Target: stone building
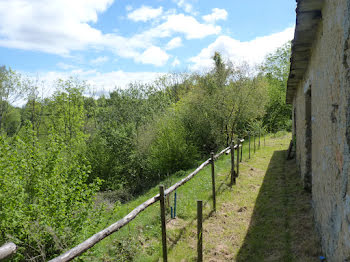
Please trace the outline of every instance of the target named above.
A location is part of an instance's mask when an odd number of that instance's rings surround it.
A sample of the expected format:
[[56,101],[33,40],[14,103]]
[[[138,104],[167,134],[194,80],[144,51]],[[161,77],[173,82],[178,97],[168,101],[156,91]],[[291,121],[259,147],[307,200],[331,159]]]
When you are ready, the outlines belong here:
[[350,119],[350,0],[297,0],[297,20],[294,39],[292,43],[292,49],[291,66],[287,91],[287,102],[293,105],[293,137],[296,147],[296,159],[304,185],[305,189],[311,192],[316,226],[320,236],[323,251],[328,261],[350,261]]

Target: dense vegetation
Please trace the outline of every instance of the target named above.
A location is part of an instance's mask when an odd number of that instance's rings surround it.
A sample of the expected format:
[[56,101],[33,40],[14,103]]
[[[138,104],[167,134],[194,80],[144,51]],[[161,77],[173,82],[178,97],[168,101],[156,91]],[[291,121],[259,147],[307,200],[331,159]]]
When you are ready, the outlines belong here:
[[[234,139],[259,132],[285,130],[291,127],[290,108],[285,102],[286,82],[288,73],[290,44],[288,44],[269,56],[258,70],[253,70],[247,65],[236,66],[224,61],[218,52],[213,57],[214,69],[206,74],[176,74],[165,76],[150,84],[130,84],[128,89],[116,89],[107,96],[96,98],[84,95],[89,88],[85,82],[72,78],[65,80],[57,80],[54,93],[48,97],[40,97],[40,82],[34,82],[3,66],[0,71],[0,245],[7,241],[13,241],[21,247],[16,256],[17,260],[30,259],[44,261],[68,247],[81,241],[91,221],[98,221],[98,208],[94,203],[97,191],[112,190],[118,201],[127,201],[174,173],[190,168],[209,153],[229,144]],[[16,102],[24,100],[24,106],[16,108]]]

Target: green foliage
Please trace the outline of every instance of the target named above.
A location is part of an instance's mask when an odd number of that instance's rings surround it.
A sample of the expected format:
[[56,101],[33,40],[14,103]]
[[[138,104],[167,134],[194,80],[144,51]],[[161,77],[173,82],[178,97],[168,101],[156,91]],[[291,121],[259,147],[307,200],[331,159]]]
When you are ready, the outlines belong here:
[[46,134],[48,130],[47,131],[48,125],[44,121],[43,114],[48,112],[44,112],[45,108],[46,109],[44,104],[39,100],[33,99],[29,99],[28,101],[22,109],[21,112],[21,122],[25,123],[26,121],[30,122],[32,126],[32,130],[34,130],[38,137],[40,134]]
[[3,123],[7,113],[7,118],[11,118],[12,123],[7,123],[6,129],[10,128],[9,133],[14,132],[14,124],[13,119],[15,112],[11,112],[13,108],[11,104],[17,101],[24,94],[26,90],[26,86],[21,84],[21,76],[9,68],[8,69],[4,66],[0,66],[0,129],[4,128],[3,127]]
[[264,124],[270,132],[276,132],[280,130],[291,130],[291,106],[286,104],[286,93],[287,83],[290,65],[291,43],[289,42],[278,49],[273,53],[268,55],[265,60],[261,68],[263,74],[266,78],[268,82],[268,89],[269,101],[266,106],[266,113],[263,120]]
[[261,67],[262,70],[267,76],[268,77],[272,79],[276,79],[285,83],[287,82],[289,73],[290,65],[291,46],[291,42],[289,41],[281,47],[276,50],[275,52],[268,55],[267,56],[262,66]]
[[207,154],[211,152],[209,151],[215,150],[222,140],[223,136],[221,123],[223,118],[219,115],[216,115],[217,111],[215,109],[214,105],[216,101],[215,97],[213,97],[205,91],[201,89],[195,89],[186,96],[178,105],[179,116],[188,134],[188,137],[201,152]]
[[90,184],[86,183],[91,169],[86,161],[70,151],[59,136],[52,134],[45,145],[39,145],[30,125],[23,128],[20,135],[11,139],[1,136],[0,139],[0,195],[0,244],[10,240],[15,242],[20,248],[14,260],[22,260],[37,257],[37,260],[44,261],[76,242],[77,238],[83,229],[92,206],[94,193],[98,190],[99,181]]
[[12,136],[18,132],[21,124],[21,114],[19,109],[17,108],[10,107],[3,115],[3,129],[6,133],[8,136]]
[[216,53],[217,67],[211,72],[202,76],[196,76],[194,79],[195,87],[177,104],[180,117],[187,131],[189,138],[203,154],[208,155],[210,151],[215,151],[219,148],[228,145],[232,139],[246,135],[249,124],[264,116],[264,105],[267,100],[266,91],[266,82],[263,78],[250,75],[250,68],[246,65],[235,67],[230,64],[222,64],[221,58]]
[[48,102],[47,110],[50,117],[48,123],[48,127],[63,137],[64,141],[68,143],[77,139],[83,137],[84,133],[83,131],[85,116],[84,99],[82,93],[85,87],[84,83],[71,78],[65,81],[61,80],[57,80],[57,90],[53,96]]
[[288,132],[284,130],[283,131],[279,131],[273,134],[272,137],[275,138],[279,138],[285,136],[287,133],[288,135]]
[[110,189],[124,191],[141,192],[147,183],[151,183],[155,176],[149,170],[147,160],[139,149],[138,141],[140,136],[143,136],[143,129],[144,125],[152,121],[156,114],[161,114],[169,105],[171,100],[168,92],[165,91],[161,81],[154,86],[138,84],[131,84],[127,90],[117,89],[111,93],[109,98],[99,98],[94,106],[96,128],[92,132],[91,137],[88,139],[87,156],[92,165],[93,172],[91,178],[98,177],[104,180],[103,189]]
[[[271,132],[290,128],[290,107],[285,104],[285,94],[288,65],[289,46],[285,46],[267,57],[260,74],[256,74],[247,64],[236,66],[225,61],[218,51],[213,56],[214,68],[206,74],[176,74],[164,76],[151,84],[131,84],[128,89],[116,89],[108,95],[97,99],[83,95],[88,86],[85,82],[72,78],[56,81],[56,90],[52,96],[45,98],[38,98],[38,84],[24,80],[16,73],[4,67],[0,68],[0,231],[0,244],[11,239],[21,247],[14,260],[32,259],[44,261],[91,235],[102,222],[99,216],[103,216],[105,211],[93,197],[98,190],[109,191],[113,198],[110,202],[128,201],[172,174],[185,176],[183,171],[195,165],[198,160],[208,157],[210,152],[218,150],[237,138],[267,130]],[[114,243],[116,247],[110,251],[113,258],[132,260],[135,251],[134,240],[127,236]],[[14,107],[12,98],[26,93],[30,94],[26,98],[27,103],[21,108]],[[115,220],[116,210],[112,211],[111,219]],[[110,204],[117,210],[119,205]]]
[[156,132],[157,132],[155,138],[150,147],[150,154],[149,159],[152,170],[158,171],[160,175],[168,175],[173,173],[182,169],[186,169],[192,166],[197,158],[197,151],[194,145],[186,139],[186,131],[182,124],[176,116],[175,111],[172,109],[166,116],[157,123]]

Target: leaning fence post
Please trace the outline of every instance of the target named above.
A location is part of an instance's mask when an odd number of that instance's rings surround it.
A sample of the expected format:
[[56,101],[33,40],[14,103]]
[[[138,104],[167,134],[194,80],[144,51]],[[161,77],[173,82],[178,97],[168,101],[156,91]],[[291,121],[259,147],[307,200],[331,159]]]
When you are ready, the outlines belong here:
[[212,186],[213,202],[213,209],[215,213],[216,209],[216,201],[215,184],[215,166],[214,161],[215,161],[214,157],[214,153],[212,151],[211,153],[211,163],[212,179]]
[[236,184],[235,171],[234,155],[234,144],[232,141],[230,145],[231,155],[231,188],[232,186],[232,185]]
[[251,156],[250,149],[251,151],[251,138],[249,134],[249,160]]
[[236,177],[240,176],[239,175],[239,158],[240,146],[239,148],[240,143],[240,139],[237,139],[237,161],[236,165],[237,165]]
[[167,252],[166,233],[166,227],[165,208],[165,201],[164,190],[164,186],[162,185],[159,186],[160,196],[160,203],[161,219],[162,237],[162,243],[163,257],[163,261],[166,262],[167,262]]
[[197,203],[197,254],[198,252],[197,260],[198,262],[202,262],[203,260],[203,240],[202,219],[202,210],[203,202],[202,200],[198,200]]

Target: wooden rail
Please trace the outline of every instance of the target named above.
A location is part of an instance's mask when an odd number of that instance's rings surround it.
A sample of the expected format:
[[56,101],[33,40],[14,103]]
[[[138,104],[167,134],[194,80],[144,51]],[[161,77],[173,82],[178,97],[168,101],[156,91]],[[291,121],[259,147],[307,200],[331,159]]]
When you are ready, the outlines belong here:
[[7,243],[0,247],[0,260],[7,258],[16,252],[17,248],[17,247],[14,243],[10,242],[8,243]]
[[[157,195],[149,199],[137,207],[127,215],[123,218],[108,227],[97,233],[92,236],[80,244],[57,257],[49,261],[52,262],[63,262],[70,261],[76,257],[80,255],[89,249],[108,236],[117,231],[121,228],[126,225],[131,221],[139,214],[147,208],[161,199],[159,193]],[[164,191],[164,195],[167,196],[178,188],[183,185],[190,180],[204,168],[211,163],[211,159],[209,159],[204,162],[194,171],[187,176]],[[213,156],[214,161],[222,155],[231,150],[229,146],[221,151],[217,154]],[[244,139],[241,139],[239,145],[240,148],[242,142],[243,144]],[[234,148],[236,149],[239,147],[235,144]]]

